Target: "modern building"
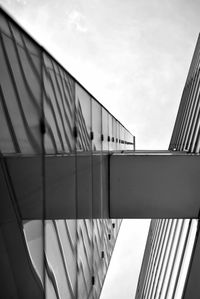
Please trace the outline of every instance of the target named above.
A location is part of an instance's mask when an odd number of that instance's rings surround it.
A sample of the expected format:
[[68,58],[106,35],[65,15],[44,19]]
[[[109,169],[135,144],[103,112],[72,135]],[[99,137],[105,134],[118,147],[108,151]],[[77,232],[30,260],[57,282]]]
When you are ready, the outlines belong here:
[[99,297],[119,230],[122,218],[154,218],[151,223],[139,279],[136,298],[181,298],[188,299],[199,298],[200,286],[198,282],[200,265],[199,222],[199,191],[200,169],[199,161],[200,135],[199,70],[200,52],[200,41],[198,41],[184,91],[169,149],[165,152],[143,153],[135,151],[135,137],[112,115],[40,45],[23,30],[2,8],[0,14],[0,197],[0,294],[2,298],[33,299],[37,298],[58,299],[94,299]]
[[[151,221],[146,247],[137,288],[136,299],[154,298],[177,299],[196,299],[200,297],[200,286],[199,282],[200,272],[200,248],[199,225],[199,216],[194,219],[155,219]],[[188,154],[195,154],[199,155],[200,149],[200,36],[199,36],[186,82],[183,92],[181,101],[172,136],[169,147],[170,151],[184,152]]]
[[134,149],[134,138],[126,128],[116,119],[41,46],[22,29],[2,8],[0,14],[0,173],[0,222],[0,297],[4,299],[8,298],[31,299],[47,298],[72,299],[98,298],[103,284],[120,226],[121,220],[109,219],[107,204],[108,190],[108,154],[112,151],[119,151],[127,149]]

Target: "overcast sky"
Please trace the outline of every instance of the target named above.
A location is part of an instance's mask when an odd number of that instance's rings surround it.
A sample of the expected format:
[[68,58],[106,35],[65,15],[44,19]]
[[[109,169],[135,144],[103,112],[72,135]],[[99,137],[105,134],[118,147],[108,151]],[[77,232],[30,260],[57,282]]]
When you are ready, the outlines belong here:
[[134,299],[135,294],[144,251],[146,243],[147,234],[149,229],[150,220],[127,219],[129,220],[123,220],[117,240],[116,244],[111,260],[109,268],[104,285],[102,291],[100,299]]
[[0,1],[25,28],[69,70],[86,88],[136,136],[136,144],[138,149],[150,148],[167,149],[188,70],[200,28],[200,0],[108,0],[0,0]]
[[[71,74],[75,77],[116,117],[136,136],[136,149],[167,149],[168,147],[178,107],[196,42],[200,28],[200,0],[84,0],[0,0],[1,4],[23,25],[26,30],[61,62]],[[122,254],[116,259],[126,266],[119,271],[115,269],[113,273],[122,272],[123,276],[127,271],[127,257],[129,257],[129,263],[135,270],[134,274],[130,268],[129,285],[131,281],[136,281],[139,267],[135,261],[138,256],[137,250],[143,251],[148,225],[140,223],[136,226],[126,222],[122,228],[126,227],[122,236],[117,243],[116,254]],[[117,291],[115,295],[106,293],[106,299],[123,298]],[[138,248],[127,247],[127,242],[137,239]],[[128,290],[125,299],[133,299],[133,294]],[[120,278],[112,274],[116,287]],[[138,233],[138,226],[140,230],[140,239]],[[121,250],[125,244],[125,251]],[[129,275],[125,275],[127,280]]]

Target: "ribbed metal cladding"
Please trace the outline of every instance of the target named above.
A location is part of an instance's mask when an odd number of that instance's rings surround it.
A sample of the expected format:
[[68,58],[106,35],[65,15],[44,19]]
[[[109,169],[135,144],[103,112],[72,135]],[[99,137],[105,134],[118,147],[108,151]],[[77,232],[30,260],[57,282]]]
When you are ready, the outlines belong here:
[[[151,221],[145,252],[138,282],[137,291],[135,297],[137,299],[195,299],[200,297],[200,290],[199,283],[197,278],[200,274],[199,262],[200,258],[199,247],[200,242],[199,237],[199,219],[165,219],[161,220],[157,219]],[[200,150],[200,37],[199,35],[183,93],[169,147],[170,151],[182,151],[190,153],[199,154]]]
[[[39,298],[74,299],[95,299],[99,297],[122,220],[108,219],[107,208],[103,199],[108,197],[108,168],[104,159],[111,151],[134,150],[134,136],[112,115],[43,48],[30,37],[4,10],[0,9],[0,128],[0,191],[1,195],[0,210],[0,248],[1,252],[0,267],[0,293],[2,298],[31,299]],[[47,209],[50,199],[57,203],[65,202],[65,212],[69,211],[69,219],[47,217]],[[41,202],[39,215],[44,215],[38,219],[23,219],[19,204],[19,197],[27,209],[31,211],[37,201]],[[33,170],[31,179],[27,165],[22,165],[23,157],[30,157],[33,161],[32,166]],[[27,182],[29,178],[35,186],[32,191],[27,191]],[[87,210],[88,220],[80,216],[83,209]],[[66,166],[64,157],[71,157],[70,164]],[[14,158],[19,166],[13,167],[11,161]],[[26,173],[22,183],[21,178],[22,169]],[[88,169],[86,177],[82,171],[84,167]],[[98,206],[98,214],[94,208]]]

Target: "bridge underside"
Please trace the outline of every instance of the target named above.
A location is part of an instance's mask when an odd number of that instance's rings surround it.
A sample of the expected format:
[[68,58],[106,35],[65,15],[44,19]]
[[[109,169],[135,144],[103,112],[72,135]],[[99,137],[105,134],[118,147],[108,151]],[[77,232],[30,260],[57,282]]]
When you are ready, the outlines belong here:
[[198,218],[200,205],[199,192],[200,170],[200,163],[199,156],[195,155],[172,152],[135,152],[128,154],[115,154],[110,157],[110,217],[113,218]]
[[[9,182],[8,184],[13,191],[17,206],[22,219],[73,219],[110,218],[198,218],[200,205],[199,194],[200,168],[199,155],[183,154],[172,152],[126,152],[107,155],[97,154],[92,156],[87,154],[60,156],[25,156],[19,157],[13,156],[1,158],[1,182],[6,178]],[[1,212],[1,219],[7,221],[6,202]],[[8,198],[10,189],[2,188],[1,193],[3,198]],[[100,188],[100,180],[104,180],[104,189]],[[91,192],[91,180],[93,185],[92,196]],[[75,188],[76,181],[78,186]]]

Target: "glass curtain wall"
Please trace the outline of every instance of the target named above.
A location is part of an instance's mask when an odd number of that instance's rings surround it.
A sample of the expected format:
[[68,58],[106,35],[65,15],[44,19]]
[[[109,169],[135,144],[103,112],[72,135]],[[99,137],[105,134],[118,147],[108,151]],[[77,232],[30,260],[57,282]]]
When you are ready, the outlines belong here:
[[75,298],[98,298],[100,293],[120,226],[121,220],[108,219],[108,156],[112,151],[128,149],[125,145],[129,144],[129,149],[133,150],[133,136],[45,50],[39,45],[1,9],[0,14],[0,128],[0,173],[1,203],[0,212],[1,216],[0,239],[1,261],[0,272],[0,286],[2,298]]

